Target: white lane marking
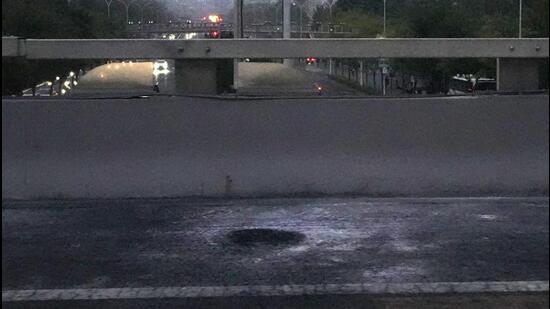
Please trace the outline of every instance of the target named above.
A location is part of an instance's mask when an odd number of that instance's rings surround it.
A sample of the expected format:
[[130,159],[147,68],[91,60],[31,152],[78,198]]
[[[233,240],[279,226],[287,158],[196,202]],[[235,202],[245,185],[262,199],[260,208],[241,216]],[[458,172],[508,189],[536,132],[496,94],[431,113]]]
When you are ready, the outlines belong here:
[[423,283],[391,283],[387,284],[371,283],[336,284],[294,285],[263,285],[241,286],[183,287],[102,288],[90,289],[49,289],[27,290],[8,290],[2,291],[2,302],[68,300],[97,300],[120,299],[143,299],[214,297],[247,296],[286,296],[309,295],[344,294],[393,295],[467,293],[504,293],[527,292],[549,292],[549,281],[513,281],[511,282],[445,282]]

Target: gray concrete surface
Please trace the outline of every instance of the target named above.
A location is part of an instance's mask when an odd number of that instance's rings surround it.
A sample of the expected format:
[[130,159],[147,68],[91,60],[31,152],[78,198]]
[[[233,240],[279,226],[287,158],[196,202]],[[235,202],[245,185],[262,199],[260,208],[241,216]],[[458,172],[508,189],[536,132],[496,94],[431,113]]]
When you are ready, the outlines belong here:
[[204,39],[184,40],[163,40],[105,39],[83,40],[27,39],[21,42],[25,48],[20,48],[15,55],[13,49],[3,49],[3,56],[22,56],[32,59],[224,59],[249,58],[303,58],[308,57],[327,58],[331,57],[338,58],[534,58],[549,58],[549,38],[527,38],[523,39],[499,38],[387,38],[383,39],[361,38],[351,39],[243,39],[221,40]]
[[224,100],[181,97],[154,97],[146,99],[116,100],[73,99],[17,100],[3,99],[2,104],[2,199],[126,197],[209,196],[237,195],[252,196],[355,193],[376,196],[415,195],[431,196],[514,195],[547,194],[549,173],[548,128],[548,95],[529,96],[496,96],[449,98],[392,99],[370,98],[346,99],[320,99]]
[[[327,198],[321,199],[248,199],[242,200],[206,199],[156,199],[2,202],[2,279],[3,301],[18,299],[28,301],[7,304],[14,308],[54,307],[61,304],[69,308],[74,305],[132,308],[185,306],[201,308],[214,305],[231,308],[254,308],[261,304],[268,308],[286,307],[293,308],[360,308],[366,304],[376,308],[505,308],[544,308],[548,303],[548,198],[430,198],[418,199]],[[270,228],[299,232],[306,237],[299,243],[259,244],[247,246],[228,240],[229,232],[248,228]]]
[[539,90],[539,68],[543,66],[545,62],[535,59],[497,59],[497,91],[520,91]]

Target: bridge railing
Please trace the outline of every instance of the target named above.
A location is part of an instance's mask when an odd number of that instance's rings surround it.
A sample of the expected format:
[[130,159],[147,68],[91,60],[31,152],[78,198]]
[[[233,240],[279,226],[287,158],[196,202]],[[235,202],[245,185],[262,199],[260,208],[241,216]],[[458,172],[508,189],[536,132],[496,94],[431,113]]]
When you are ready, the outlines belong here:
[[204,39],[192,40],[125,39],[25,39],[13,37],[2,37],[2,57],[25,57],[31,59],[148,59],[152,58],[175,59],[224,59],[247,58],[300,58],[307,57],[330,58],[524,58],[549,58],[549,38],[517,39],[391,39],[241,39],[219,40]]
[[[61,39],[24,39],[12,37],[2,37],[2,57],[25,57],[29,59],[176,59],[176,79],[182,93],[196,92],[199,88],[201,93],[215,93],[232,85],[236,88],[235,84],[237,73],[232,59],[255,58],[277,58],[281,59],[315,57],[329,59],[342,58],[495,58],[497,62],[497,90],[502,91],[512,91],[535,90],[539,88],[539,59],[549,58],[549,38],[517,39],[475,39],[471,38],[455,39],[236,39],[216,40],[208,39],[186,40],[128,39],[65,40]],[[213,84],[206,89],[200,80],[213,80]],[[224,72],[223,77],[218,72]]]

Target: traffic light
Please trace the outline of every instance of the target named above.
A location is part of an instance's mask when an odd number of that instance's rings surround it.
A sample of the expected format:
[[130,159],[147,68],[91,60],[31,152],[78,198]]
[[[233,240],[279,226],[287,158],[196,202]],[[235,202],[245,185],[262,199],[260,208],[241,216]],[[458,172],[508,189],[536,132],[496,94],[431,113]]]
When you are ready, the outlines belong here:
[[214,30],[213,30],[209,32],[204,34],[205,38],[215,39],[216,38],[220,38],[220,33],[218,31]]
[[206,38],[213,39],[221,39],[234,38],[233,33],[232,31],[222,30],[212,30],[207,33],[204,33],[204,37]]

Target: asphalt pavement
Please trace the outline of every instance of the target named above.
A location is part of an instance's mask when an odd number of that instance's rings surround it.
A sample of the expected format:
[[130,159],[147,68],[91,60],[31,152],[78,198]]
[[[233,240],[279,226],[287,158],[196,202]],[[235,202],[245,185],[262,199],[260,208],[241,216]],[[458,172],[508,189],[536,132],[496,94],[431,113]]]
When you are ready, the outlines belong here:
[[[2,201],[2,279],[3,301],[17,298],[36,301],[8,303],[15,307],[57,307],[52,299],[68,297],[69,307],[126,306],[139,308],[181,306],[181,302],[158,296],[172,292],[189,302],[188,306],[209,307],[227,295],[227,308],[234,299],[234,307],[258,307],[262,299],[270,309],[279,301],[282,307],[300,304],[320,308],[332,302],[350,300],[350,308],[371,303],[373,308],[437,308],[437,298],[418,304],[406,297],[388,298],[375,292],[382,286],[384,294],[403,294],[442,293],[460,305],[473,299],[453,293],[463,289],[486,293],[505,292],[504,298],[490,299],[495,304],[515,304],[520,308],[530,300],[534,307],[547,304],[549,242],[548,198],[362,198],[242,199],[234,200],[212,199],[157,199],[42,201]],[[97,293],[108,296],[97,303],[83,303],[82,297],[74,300],[67,296],[80,293],[93,300]],[[523,294],[518,301],[516,291],[530,291],[529,286],[545,293],[542,298]],[[156,302],[131,295],[147,295],[162,302]],[[360,295],[374,293],[379,296],[367,299]],[[308,291],[318,296],[307,298]],[[185,287],[202,287],[197,291]],[[243,296],[258,296],[252,300]]]
[[367,94],[361,91],[330,78],[328,75],[314,65],[305,65],[299,64],[295,66],[288,66],[281,63],[240,62],[239,65],[239,89],[238,93],[241,95],[260,96],[279,96],[283,95],[298,96],[361,96]]

